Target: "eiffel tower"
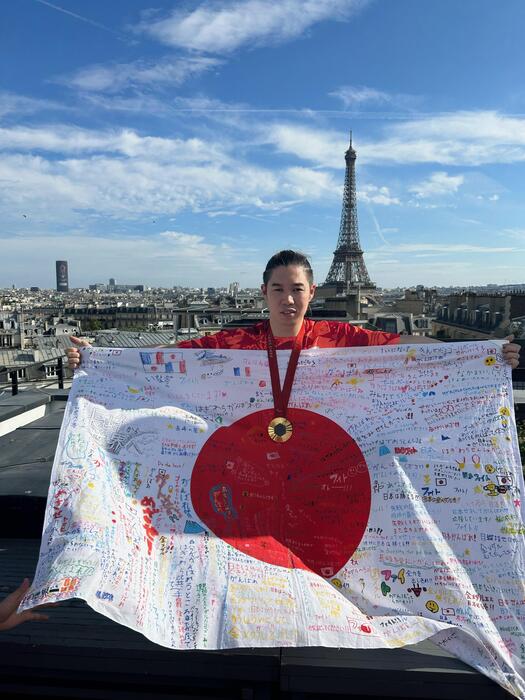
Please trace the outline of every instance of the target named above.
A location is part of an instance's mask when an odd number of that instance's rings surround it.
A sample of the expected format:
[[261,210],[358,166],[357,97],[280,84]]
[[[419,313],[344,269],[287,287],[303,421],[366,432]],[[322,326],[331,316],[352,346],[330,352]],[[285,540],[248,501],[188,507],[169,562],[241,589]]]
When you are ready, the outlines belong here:
[[355,166],[356,152],[352,145],[352,132],[350,132],[350,145],[345,154],[346,168],[341,219],[338,241],[333,260],[323,287],[335,287],[337,294],[348,294],[360,290],[364,291],[375,289],[375,284],[371,282],[363,257],[363,252],[360,245],[359,237],[357,211]]

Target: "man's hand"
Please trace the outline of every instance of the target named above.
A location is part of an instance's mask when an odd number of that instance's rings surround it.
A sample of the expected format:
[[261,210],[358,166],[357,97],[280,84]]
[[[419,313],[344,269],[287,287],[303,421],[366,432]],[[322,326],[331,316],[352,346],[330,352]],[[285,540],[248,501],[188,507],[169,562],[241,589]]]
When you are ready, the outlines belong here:
[[30,586],[29,579],[25,578],[21,585],[13,592],[8,595],[5,599],[0,602],[0,631],[11,629],[27,621],[43,621],[48,619],[47,615],[29,610],[19,613],[16,612],[23,598]]
[[505,338],[508,342],[503,346],[502,351],[505,362],[510,365],[512,369],[518,368],[521,347],[519,344],[511,342],[514,340],[514,336],[512,335]]
[[74,345],[73,347],[69,347],[66,351],[68,362],[68,368],[72,370],[77,369],[80,365],[81,360],[81,356],[78,347],[91,347],[89,342],[87,340],[75,337],[76,336],[70,336],[70,339]]

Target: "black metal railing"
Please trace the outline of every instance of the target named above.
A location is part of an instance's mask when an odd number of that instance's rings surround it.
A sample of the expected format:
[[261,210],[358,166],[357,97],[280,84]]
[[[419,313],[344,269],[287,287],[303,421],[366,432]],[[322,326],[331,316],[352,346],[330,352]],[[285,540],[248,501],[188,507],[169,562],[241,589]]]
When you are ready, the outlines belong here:
[[37,383],[44,386],[57,383],[59,389],[64,389],[64,385],[65,371],[63,358],[57,358],[56,364],[38,362],[23,366],[23,372],[39,367],[45,372],[47,368],[55,369],[55,376],[49,377],[33,377],[19,376],[20,369],[11,369],[7,371],[8,380],[7,384],[11,386],[11,395],[16,396],[19,391],[20,385],[31,384]]

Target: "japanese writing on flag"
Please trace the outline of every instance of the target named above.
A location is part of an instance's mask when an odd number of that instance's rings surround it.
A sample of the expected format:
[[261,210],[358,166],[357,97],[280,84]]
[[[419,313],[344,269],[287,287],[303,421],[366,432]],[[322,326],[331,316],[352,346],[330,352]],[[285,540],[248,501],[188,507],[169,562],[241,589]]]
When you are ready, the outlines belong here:
[[[22,607],[77,597],[86,600],[94,609],[168,647],[180,649],[270,646],[397,647],[429,638],[490,677],[518,697],[525,697],[525,560],[522,475],[513,414],[511,377],[497,342],[483,342],[311,350],[301,352],[287,415],[294,429],[288,442],[274,442],[267,428],[275,413],[265,351],[89,349],[73,383],[55,457],[38,568]],[[278,350],[279,369],[283,378],[290,352]]]

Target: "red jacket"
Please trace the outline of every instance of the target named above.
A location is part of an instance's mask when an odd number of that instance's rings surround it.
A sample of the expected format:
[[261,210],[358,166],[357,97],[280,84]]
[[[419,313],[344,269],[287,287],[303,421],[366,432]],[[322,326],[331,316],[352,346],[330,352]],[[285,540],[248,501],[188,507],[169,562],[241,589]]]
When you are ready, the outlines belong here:
[[[305,334],[303,344],[303,349],[318,348],[326,348],[398,344],[400,335],[379,331],[372,331],[346,323],[335,321],[313,321],[305,318]],[[249,327],[224,330],[198,339],[182,341],[177,344],[179,348],[205,348],[259,350],[266,349],[266,332],[268,321],[263,321]],[[291,349],[293,345],[293,338],[276,338],[276,348],[281,349]]]

